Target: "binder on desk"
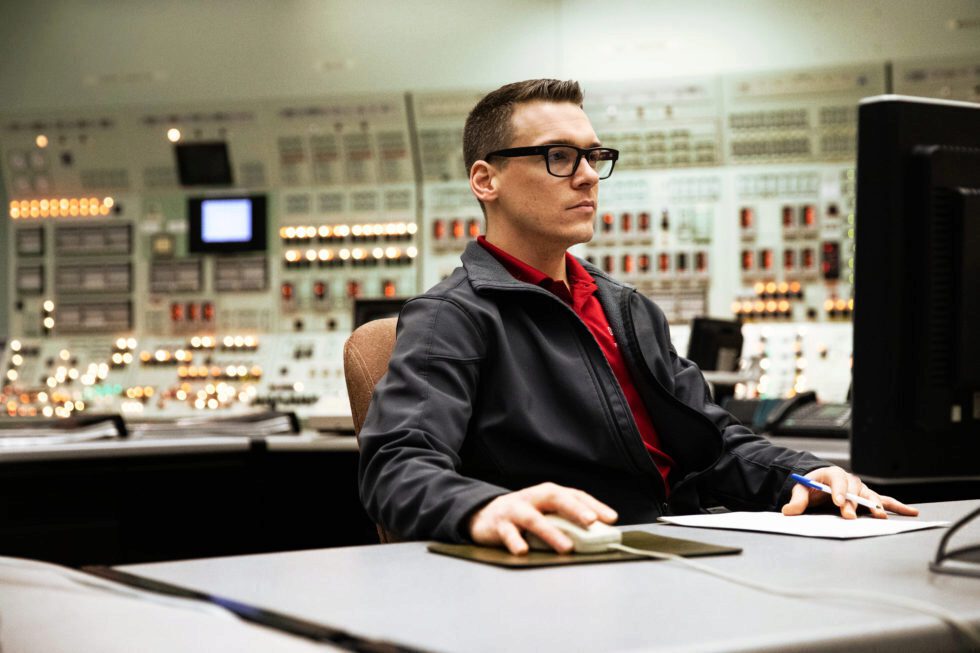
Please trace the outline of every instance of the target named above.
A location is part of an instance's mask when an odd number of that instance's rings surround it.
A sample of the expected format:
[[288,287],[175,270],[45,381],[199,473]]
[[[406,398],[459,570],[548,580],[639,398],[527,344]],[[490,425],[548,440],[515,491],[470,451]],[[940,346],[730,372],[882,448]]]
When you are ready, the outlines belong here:
[[127,436],[128,431],[122,418],[118,415],[84,415],[58,419],[36,419],[5,421],[0,424],[0,448],[26,447],[59,444],[66,444]]
[[220,417],[209,416],[182,418],[174,420],[135,422],[130,424],[130,429],[133,435],[141,437],[185,437],[189,436],[200,437],[215,436],[264,437],[274,435],[297,434],[300,430],[298,420],[293,412],[264,411],[239,415]]

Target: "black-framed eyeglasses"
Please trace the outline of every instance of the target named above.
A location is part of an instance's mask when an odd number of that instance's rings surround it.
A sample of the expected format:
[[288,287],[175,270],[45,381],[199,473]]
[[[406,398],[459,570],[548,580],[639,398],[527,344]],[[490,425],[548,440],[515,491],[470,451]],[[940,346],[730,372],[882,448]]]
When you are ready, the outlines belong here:
[[600,179],[606,179],[612,174],[615,163],[618,159],[619,151],[611,148],[597,147],[583,149],[568,145],[540,145],[505,149],[489,153],[483,158],[488,159],[494,156],[507,157],[507,158],[542,155],[545,160],[548,173],[557,177],[573,177],[583,157],[598,174]]

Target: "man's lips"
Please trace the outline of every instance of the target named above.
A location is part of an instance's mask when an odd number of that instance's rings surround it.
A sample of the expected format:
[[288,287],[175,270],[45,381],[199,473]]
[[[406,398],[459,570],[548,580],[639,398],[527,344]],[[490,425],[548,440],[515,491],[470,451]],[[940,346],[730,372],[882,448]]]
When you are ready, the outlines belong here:
[[586,208],[584,209],[595,210],[596,206],[595,202],[589,201],[584,201],[576,204],[567,208],[572,209],[579,209]]

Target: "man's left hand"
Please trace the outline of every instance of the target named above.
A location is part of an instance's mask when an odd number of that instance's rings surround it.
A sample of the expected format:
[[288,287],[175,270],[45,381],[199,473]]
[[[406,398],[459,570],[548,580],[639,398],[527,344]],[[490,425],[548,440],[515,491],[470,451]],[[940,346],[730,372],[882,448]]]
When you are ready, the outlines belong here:
[[870,489],[856,476],[837,466],[817,468],[804,476],[809,479],[825,484],[831,488],[832,494],[797,484],[793,489],[789,502],[782,507],[782,513],[788,516],[801,514],[810,506],[817,506],[832,500],[835,505],[839,507],[841,516],[846,519],[853,519],[857,517],[855,503],[846,499],[845,493],[851,493],[870,500],[883,507],[883,509],[870,509],[872,516],[878,518],[887,518],[886,510],[902,515],[917,516],[919,511],[890,497],[880,495]]

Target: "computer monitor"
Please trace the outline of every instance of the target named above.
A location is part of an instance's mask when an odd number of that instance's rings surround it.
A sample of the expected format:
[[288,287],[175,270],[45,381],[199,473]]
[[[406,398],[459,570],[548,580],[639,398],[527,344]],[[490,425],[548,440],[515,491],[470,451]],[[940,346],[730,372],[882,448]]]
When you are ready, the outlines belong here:
[[854,319],[852,468],[863,477],[896,481],[945,480],[973,481],[980,479],[980,104],[895,96],[882,96],[864,99],[859,105]]
[[373,320],[391,317],[398,317],[400,311],[402,306],[407,300],[407,298],[376,298],[374,299],[356,299],[354,304],[353,325],[355,329],[365,323]]
[[175,144],[174,151],[177,164],[178,175],[181,186],[228,186],[233,183],[232,170],[227,143],[223,142],[197,142]]
[[688,345],[687,358],[697,364],[702,371],[737,372],[743,344],[740,322],[706,317],[695,317],[692,322],[690,338]]

